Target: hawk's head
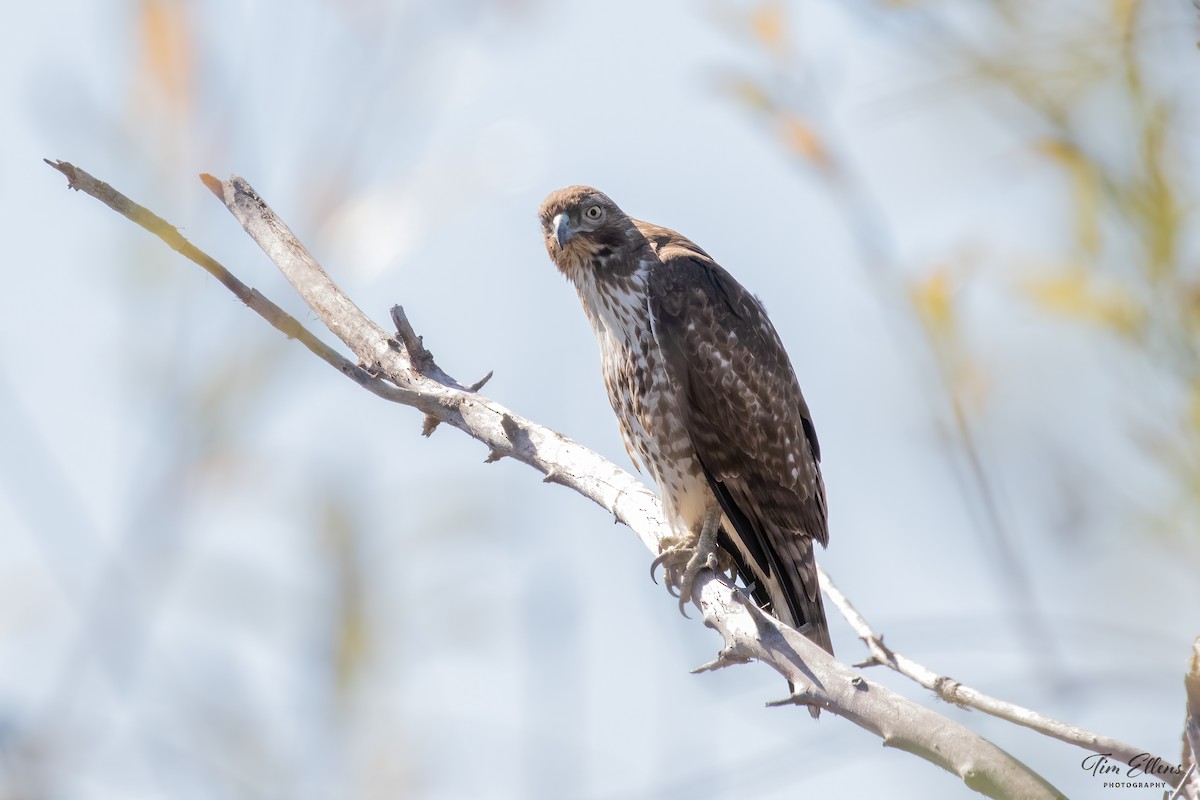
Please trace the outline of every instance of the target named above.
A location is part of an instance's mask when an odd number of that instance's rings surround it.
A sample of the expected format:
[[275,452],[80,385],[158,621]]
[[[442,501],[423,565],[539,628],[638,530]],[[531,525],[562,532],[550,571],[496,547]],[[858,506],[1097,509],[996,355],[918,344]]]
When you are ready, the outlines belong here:
[[648,244],[630,218],[601,191],[585,186],[571,186],[551,193],[542,203],[539,212],[546,247],[556,266],[570,279],[577,280],[581,270],[596,270],[596,277],[625,275],[637,268],[641,249]]

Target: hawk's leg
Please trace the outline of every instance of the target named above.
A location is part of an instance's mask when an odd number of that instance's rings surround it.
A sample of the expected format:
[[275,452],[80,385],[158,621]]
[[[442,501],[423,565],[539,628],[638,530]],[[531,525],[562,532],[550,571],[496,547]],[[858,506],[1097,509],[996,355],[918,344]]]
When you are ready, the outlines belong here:
[[664,568],[665,578],[669,591],[673,593],[678,586],[679,608],[686,617],[685,606],[692,597],[695,581],[700,571],[706,567],[719,572],[717,540],[721,515],[720,507],[715,505],[707,510],[698,536],[683,538],[679,541],[665,542],[666,548],[651,564],[651,575],[661,564]]

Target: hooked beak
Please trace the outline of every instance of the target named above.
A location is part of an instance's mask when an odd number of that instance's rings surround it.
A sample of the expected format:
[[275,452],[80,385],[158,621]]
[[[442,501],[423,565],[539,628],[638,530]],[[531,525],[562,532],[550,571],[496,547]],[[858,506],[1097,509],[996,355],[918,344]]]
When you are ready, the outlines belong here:
[[566,213],[560,213],[553,218],[552,223],[555,238],[560,249],[576,235],[576,231],[571,228],[569,217]]

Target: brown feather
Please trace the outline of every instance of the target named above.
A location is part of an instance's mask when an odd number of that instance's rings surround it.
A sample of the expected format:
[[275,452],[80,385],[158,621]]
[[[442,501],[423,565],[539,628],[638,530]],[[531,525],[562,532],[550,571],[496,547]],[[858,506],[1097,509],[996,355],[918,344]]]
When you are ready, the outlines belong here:
[[714,492],[735,530],[726,536],[740,537],[748,562],[747,577],[762,585],[776,614],[793,625],[811,624],[811,638],[832,653],[810,540],[828,543],[824,487],[818,464],[819,450],[811,417],[783,345],[759,301],[690,241],[654,225],[643,227],[662,264],[653,271],[649,286],[652,325],[668,371],[684,398],[685,426]]

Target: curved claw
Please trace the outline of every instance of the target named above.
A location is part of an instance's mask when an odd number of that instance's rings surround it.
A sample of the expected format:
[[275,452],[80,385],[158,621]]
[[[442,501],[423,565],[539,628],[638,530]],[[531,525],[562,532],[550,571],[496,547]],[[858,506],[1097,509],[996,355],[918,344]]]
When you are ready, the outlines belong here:
[[694,586],[700,572],[704,569],[709,569],[715,573],[719,573],[719,564],[715,553],[697,551],[689,559],[679,582],[680,590],[678,597],[681,613],[686,617],[685,605],[691,600],[694,593]]
[[715,505],[706,512],[703,524],[695,539],[688,537],[672,537],[661,544],[662,551],[651,563],[651,577],[657,584],[656,571],[660,565],[664,570],[664,582],[671,595],[678,598],[680,613],[687,618],[686,606],[693,598],[695,582],[701,569],[709,568],[715,573],[720,573],[720,561],[717,555],[717,537],[721,515],[720,508]]
[[664,582],[671,596],[679,597],[681,595],[674,589],[675,578],[679,573],[679,566],[672,566],[670,562],[677,561],[681,558],[678,549],[669,548],[653,559],[650,569],[652,580],[657,584],[656,571],[661,566],[664,571]]
[[657,584],[656,572],[659,567],[663,565],[666,557],[665,553],[654,558],[650,566],[650,575],[653,582]]
[[698,572],[711,561],[715,563],[715,558],[710,553],[707,559],[696,552],[694,547],[677,544],[670,544],[652,561],[650,569],[652,579],[657,583],[657,570],[662,566],[664,575],[664,584],[671,595],[679,599],[681,613],[686,617],[685,605],[691,600],[691,590]]
[[700,565],[689,563],[680,582],[679,603],[681,612],[686,617],[688,616],[684,610],[686,603],[690,601],[694,592],[694,585],[699,572]]

